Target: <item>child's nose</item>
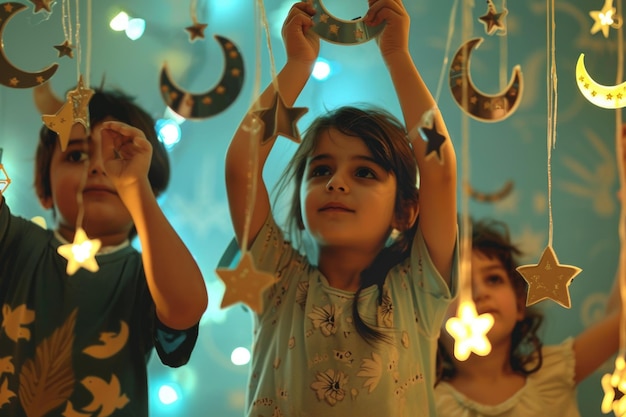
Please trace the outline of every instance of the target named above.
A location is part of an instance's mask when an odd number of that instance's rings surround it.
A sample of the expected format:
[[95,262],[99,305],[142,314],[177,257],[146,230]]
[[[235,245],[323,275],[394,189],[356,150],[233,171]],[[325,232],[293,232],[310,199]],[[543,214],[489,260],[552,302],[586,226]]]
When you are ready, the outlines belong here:
[[326,186],[327,191],[333,191],[348,192],[349,188],[347,184],[340,175],[336,174],[329,179],[329,180]]

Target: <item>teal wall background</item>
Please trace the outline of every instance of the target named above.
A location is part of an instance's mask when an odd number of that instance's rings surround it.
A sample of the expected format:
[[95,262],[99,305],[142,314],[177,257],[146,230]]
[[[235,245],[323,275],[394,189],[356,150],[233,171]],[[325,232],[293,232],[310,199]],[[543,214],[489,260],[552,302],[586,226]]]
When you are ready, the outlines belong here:
[[[197,0],[198,20],[208,23],[205,41],[190,42],[184,28],[191,24],[190,2],[137,0],[121,1],[93,1],[93,26],[86,26],[87,1],[80,0],[83,72],[90,56],[91,82],[124,89],[157,118],[166,111],[157,86],[160,67],[167,61],[174,79],[183,87],[197,93],[211,88],[221,76],[224,61],[214,34],[230,38],[242,51],[246,68],[245,88],[234,104],[214,118],[182,123],[183,140],[170,153],[174,171],[169,190],[161,200],[163,209],[201,264],[209,290],[210,306],[202,322],[200,339],[189,366],[174,371],[153,360],[150,366],[153,417],[198,416],[241,417],[248,367],[232,365],[229,354],[238,346],[251,347],[251,318],[241,306],[219,309],[223,288],[214,271],[222,252],[232,237],[224,188],[223,160],[230,137],[255,95],[255,76],[265,85],[271,77],[270,52],[279,69],[285,60],[279,31],[291,1],[272,0],[264,2],[270,24],[271,50],[267,45],[252,0]],[[516,241],[526,250],[526,263],[536,263],[548,240],[546,3],[538,0],[508,1],[507,36],[487,36],[478,18],[488,10],[485,1],[460,3],[456,18],[450,23],[453,0],[428,1],[404,0],[412,18],[411,52],[425,80],[435,95],[443,73],[443,84],[437,99],[457,149],[460,175],[468,165],[472,187],[487,192],[498,190],[509,179],[515,185],[512,194],[497,203],[469,202],[473,217],[493,216],[509,223]],[[618,83],[618,30],[611,29],[609,38],[589,34],[593,22],[588,11],[601,9],[605,0],[556,1],[556,59],[558,82],[557,148],[552,153],[552,202],[554,225],[554,248],[561,263],[576,265],[584,270],[570,286],[572,309],[567,310],[549,301],[541,303],[548,318],[543,333],[546,343],[556,343],[583,330],[603,314],[605,302],[615,275],[620,247],[617,229],[620,207],[616,194],[619,187],[616,154],[616,111],[598,108],[583,98],[576,86],[574,71],[578,55],[585,52],[587,69],[598,83],[610,85]],[[334,72],[325,82],[311,80],[296,105],[310,107],[299,123],[301,130],[323,109],[354,101],[373,101],[401,115],[390,81],[374,42],[353,47],[323,43],[321,55],[333,64]],[[12,180],[5,196],[13,211],[27,217],[42,215],[53,219],[38,206],[32,187],[33,155],[41,120],[32,101],[32,91],[0,87],[0,147],[4,150],[2,162]],[[61,1],[54,2],[51,14],[32,14],[32,3],[23,1],[30,9],[15,15],[2,34],[5,53],[14,64],[33,72],[57,61],[61,67],[50,81],[54,91],[61,96],[77,81],[77,59],[58,58],[54,46],[64,41]],[[507,82],[514,64],[522,66],[524,89],[520,106],[510,118],[498,123],[481,123],[470,118],[464,131],[464,114],[450,96],[445,62],[468,37],[484,36],[484,43],[472,54],[471,75],[478,89],[494,95]],[[579,401],[583,417],[600,417],[601,375],[614,369],[612,361],[579,386]],[[120,8],[147,21],[146,35],[134,42],[108,28],[108,22]],[[325,0],[326,7],[337,16],[347,20],[365,13],[366,0]],[[267,175],[271,183],[293,151],[291,141],[281,139],[272,154]],[[158,403],[157,389],[166,382],[178,388],[181,400],[168,406]],[[462,135],[468,136],[469,152],[462,152]],[[87,54],[87,33],[92,33],[91,48]],[[493,0],[498,11],[503,5],[502,0]],[[446,55],[447,39],[452,47]]]

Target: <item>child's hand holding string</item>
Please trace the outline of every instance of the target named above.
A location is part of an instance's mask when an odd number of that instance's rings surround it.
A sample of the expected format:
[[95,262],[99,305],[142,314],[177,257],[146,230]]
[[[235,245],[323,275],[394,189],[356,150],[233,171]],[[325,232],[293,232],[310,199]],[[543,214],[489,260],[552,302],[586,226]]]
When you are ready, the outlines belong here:
[[107,121],[102,123],[102,137],[103,155],[107,174],[115,186],[120,195],[125,191],[141,185],[144,181],[149,187],[148,176],[152,154],[152,146],[141,130],[122,122],[114,121]]
[[320,43],[318,35],[309,29],[314,25],[311,17],[315,14],[315,10],[308,2],[302,1],[296,3],[292,6],[286,19],[283,25],[282,32],[288,61],[303,63],[311,67],[318,57],[320,47]]

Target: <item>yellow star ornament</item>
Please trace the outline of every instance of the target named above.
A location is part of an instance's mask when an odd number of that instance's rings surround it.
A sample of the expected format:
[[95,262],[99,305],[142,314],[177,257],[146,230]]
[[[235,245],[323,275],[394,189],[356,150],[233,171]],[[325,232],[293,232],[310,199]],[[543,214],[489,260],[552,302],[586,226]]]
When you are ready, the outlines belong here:
[[608,38],[609,33],[609,29],[614,23],[614,17],[617,9],[613,7],[613,0],[605,0],[602,10],[589,11],[589,15],[594,19],[594,24],[591,29],[590,32],[592,35],[596,33],[601,30],[605,38]]
[[259,314],[263,311],[263,292],[276,282],[273,275],[257,270],[254,265],[253,260],[249,252],[245,252],[236,268],[232,270],[224,268],[217,268],[216,272],[219,278],[224,282],[226,289],[221,304],[221,308],[225,308],[239,302],[243,303]]
[[493,315],[486,313],[477,315],[474,303],[465,301],[460,304],[457,310],[458,317],[451,317],[446,323],[446,329],[451,336],[455,339],[454,354],[457,359],[461,361],[467,360],[471,352],[481,356],[485,356],[489,354],[491,350],[491,345],[486,336],[487,332],[491,329],[494,323]]
[[98,271],[99,267],[95,258],[95,256],[101,246],[101,241],[98,239],[89,240],[83,228],[80,227],[76,230],[73,243],[59,246],[57,252],[68,261],[66,272],[68,275],[72,275],[81,267],[89,271],[94,272]]
[[618,356],[615,361],[615,369],[613,374],[604,374],[601,380],[601,384],[604,392],[603,400],[601,406],[601,411],[606,414],[613,411],[616,417],[622,417],[626,416],[626,397],[624,393],[626,390],[626,382],[624,372],[625,363],[623,357]]
[[573,266],[560,264],[552,247],[548,245],[545,249],[538,264],[534,265],[526,265],[517,267],[517,271],[521,274],[528,284],[527,300],[526,305],[529,306],[546,299],[551,299],[566,308],[571,308],[571,301],[569,291],[569,286],[574,277],[580,273],[583,269]]

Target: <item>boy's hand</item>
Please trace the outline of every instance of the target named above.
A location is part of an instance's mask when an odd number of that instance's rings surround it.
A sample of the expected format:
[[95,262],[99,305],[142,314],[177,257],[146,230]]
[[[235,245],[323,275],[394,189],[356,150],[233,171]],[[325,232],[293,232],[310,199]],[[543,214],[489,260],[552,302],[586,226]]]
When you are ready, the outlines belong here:
[[290,10],[288,15],[284,22],[282,30],[282,35],[284,40],[286,51],[288,61],[297,61],[308,64],[313,64],[318,56],[320,48],[320,43],[318,35],[309,29],[313,26],[313,22],[311,18],[315,13],[315,9],[306,1],[302,1],[294,4]]
[[118,121],[107,121],[102,123],[102,145],[103,157],[107,174],[114,184],[118,192],[147,179],[148,173],[150,167],[152,154],[152,146],[146,138],[144,133],[139,129]]
[[385,60],[389,57],[396,53],[408,53],[409,47],[408,43],[410,23],[410,18],[401,0],[368,0],[369,8],[363,22],[370,26],[374,26],[386,22],[385,27],[377,39],[378,44],[382,55]]

